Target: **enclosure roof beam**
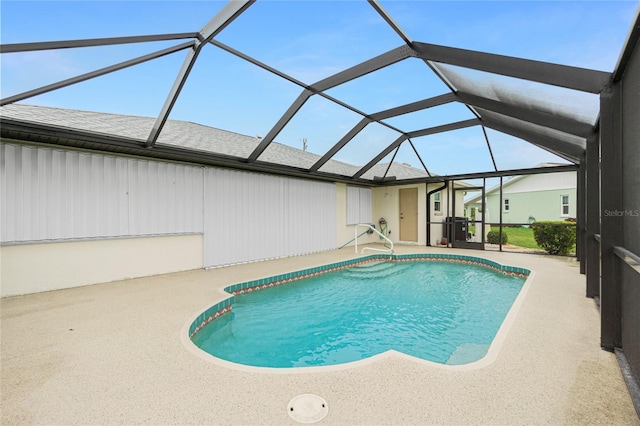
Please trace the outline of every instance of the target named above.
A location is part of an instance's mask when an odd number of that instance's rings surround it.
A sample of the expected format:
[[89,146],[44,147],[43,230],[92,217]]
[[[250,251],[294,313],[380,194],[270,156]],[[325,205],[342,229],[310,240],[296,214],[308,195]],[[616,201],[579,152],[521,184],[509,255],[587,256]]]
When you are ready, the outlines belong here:
[[482,130],[487,146],[494,169],[496,171],[498,170],[493,152],[486,130],[485,126],[481,126]]
[[412,43],[418,57],[423,59],[482,71],[547,84],[595,94],[600,93],[611,77],[610,73],[588,69],[555,64],[513,57],[417,42]]
[[[414,48],[414,42],[402,29],[395,21],[382,7],[378,2],[378,0],[368,0],[370,4],[381,16],[387,23],[403,40],[409,47]],[[421,59],[440,80],[453,92],[457,92],[457,90],[451,82],[446,78],[442,72],[434,62],[421,58]],[[479,118],[479,114],[469,105],[464,105],[470,110],[472,114]]]
[[229,46],[217,40],[213,39],[209,41],[209,43],[231,54],[265,70],[271,73],[292,83],[297,85],[302,88],[309,88],[306,84],[285,73],[278,70],[254,58]]
[[58,41],[4,44],[0,45],[0,53],[13,53],[33,51],[73,48],[89,47],[137,43],[151,42],[172,40],[189,39],[197,38],[198,33],[175,33],[171,34],[147,35],[139,36],[117,37],[89,39],[67,40]]
[[318,92],[327,90],[347,82],[401,61],[409,57],[414,56],[414,50],[404,45],[386,52],[380,55],[365,61],[345,70],[328,77],[310,86],[314,92]]
[[391,152],[404,142],[408,138],[406,134],[402,134],[384,150],[352,176],[353,180],[359,178],[370,169],[374,166],[382,159]]
[[640,38],[640,5],[636,10],[635,21],[626,38],[623,51],[622,51],[612,74],[612,82],[616,82],[621,80],[624,73],[627,69],[634,50]]
[[523,129],[518,129],[490,119],[483,117],[482,122],[485,126],[492,129],[524,140],[566,160],[578,164],[581,157],[585,150],[583,147],[545,135]]
[[276,124],[261,141],[261,142],[248,157],[247,161],[252,162],[257,160],[264,151],[311,96],[375,71],[407,58],[413,54],[412,50],[406,46],[402,46],[382,54],[324,79],[304,89],[303,91]]
[[366,116],[355,126],[318,161],[310,168],[310,172],[317,170],[330,159],[351,140],[370,123],[374,121],[379,122],[384,119],[413,112],[455,101],[455,96],[451,93],[446,94],[419,101],[383,111]]
[[424,169],[428,176],[430,177],[432,176],[425,164],[422,158],[415,147],[413,143],[409,138],[408,140],[410,145]]
[[479,125],[482,123],[476,118],[466,120],[433,127],[419,130],[407,133],[408,138],[412,138],[420,137],[445,132]]
[[[211,40],[210,44],[220,48],[246,61],[278,76],[304,89],[307,89],[313,92],[312,87],[274,68],[255,59],[248,55],[230,47],[216,40]],[[368,115],[362,111],[323,92],[314,93],[326,99],[363,117],[368,117]],[[401,133],[400,130],[384,122],[378,122],[382,125],[390,129]]]
[[[477,173],[471,173],[440,176],[434,176],[426,179],[427,182],[440,182],[444,180],[471,180],[481,178],[488,178],[527,175],[562,172],[567,171],[578,171],[578,166],[574,164],[569,164],[567,165],[519,169],[515,169],[494,171]],[[424,182],[426,178],[421,178],[421,181]]]
[[594,132],[594,127],[588,123],[572,119],[533,109],[529,109],[502,101],[498,101],[466,93],[459,91],[456,95],[457,100],[465,104],[495,112],[504,115],[567,133],[586,138]]
[[203,46],[207,43],[255,2],[255,0],[238,0],[229,2],[199,31],[195,44],[186,56],[171,89],[147,139],[146,146],[151,147],[155,144],[162,129],[192,69]]
[[358,123],[342,138],[328,151],[309,169],[312,172],[317,171],[323,165],[328,161],[338,152],[361,131],[369,124],[373,121],[365,117]]
[[291,105],[275,125],[261,141],[249,156],[247,159],[249,163],[257,160],[257,159],[271,143],[274,139],[300,109],[308,99],[312,96],[313,92],[305,88],[302,92]]
[[407,45],[411,46],[413,42],[410,38],[395,21],[382,7],[377,0],[368,0],[369,3],[387,23],[405,42]]
[[238,17],[253,4],[257,0],[231,0],[208,22],[204,26],[199,32],[203,44],[207,43],[211,40]]
[[0,100],[0,106],[6,105],[62,88],[91,79],[110,73],[129,67],[158,58],[192,47],[195,41],[191,41],[185,43],[155,52],[113,65],[64,80],[11,96]]
[[376,121],[418,111],[452,102],[456,100],[455,94],[451,93],[444,94],[408,104],[382,111],[370,115],[371,118]]
[[399,137],[351,177],[355,178],[359,178],[371,168],[402,143],[409,138],[417,137],[440,133],[472,126],[481,124],[478,119],[469,119],[471,120],[462,121],[420,130],[404,134]]

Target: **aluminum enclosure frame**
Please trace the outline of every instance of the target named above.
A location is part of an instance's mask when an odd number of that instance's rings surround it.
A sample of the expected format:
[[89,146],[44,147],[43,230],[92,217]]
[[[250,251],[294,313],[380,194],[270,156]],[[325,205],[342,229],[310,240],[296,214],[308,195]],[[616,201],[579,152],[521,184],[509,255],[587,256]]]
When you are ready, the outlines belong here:
[[[597,94],[611,77],[609,73],[442,46],[413,41],[376,0],[369,0],[370,4],[406,44],[308,86],[281,72],[215,40],[215,36],[246,10],[255,0],[230,2],[198,32],[51,42],[15,44],[0,46],[0,52],[9,53],[48,49],[100,46],[194,37],[192,41],[142,57],[0,100],[1,106],[92,78],[184,49],[189,49],[178,74],[145,144],[147,148],[153,149],[160,133],[201,50],[207,45],[216,46],[294,83],[302,87],[302,92],[249,156],[239,160],[250,163],[257,162],[264,151],[312,95],[320,95],[361,115],[362,120],[306,171],[312,179],[321,167],[370,123],[376,122],[399,133],[398,138],[350,178],[357,179],[407,139],[466,127],[471,121],[450,124],[428,129],[404,131],[389,125],[383,120],[450,102],[458,102],[466,106],[480,121],[492,160],[491,143],[486,136],[485,127],[520,138],[576,164],[583,158],[584,147],[553,140],[549,136],[513,127],[482,116],[478,108],[552,129],[570,133],[585,139],[593,133],[593,126],[588,123],[555,116],[506,102],[499,102],[459,91],[438,72],[437,62],[491,72]],[[368,115],[324,93],[327,90],[411,57],[422,59],[431,71],[451,89],[450,93],[377,113]]]
[[[638,14],[616,67],[613,73],[437,45],[413,40],[382,7],[377,0],[367,1],[402,42],[401,46],[309,85],[216,40],[216,36],[249,8],[256,0],[229,1],[200,31],[182,33],[7,44],[0,45],[1,54],[161,41],[181,40],[180,44],[38,88],[0,99],[0,106],[7,105],[168,55],[186,51],[185,57],[146,140],[131,139],[0,117],[2,138],[36,144],[55,145],[166,160],[224,167],[372,187],[400,185],[574,170],[578,171],[578,228],[580,232],[578,247],[581,272],[586,272],[586,296],[599,299],[601,310],[601,346],[608,350],[624,349],[625,326],[622,321],[625,286],[629,283],[622,253],[631,259],[638,256],[625,248],[629,233],[638,238],[637,229],[629,229],[630,220],[604,215],[603,211],[624,211],[624,184],[630,172],[623,169],[623,148],[632,143],[624,139],[621,105],[624,95],[622,81],[640,54],[637,48],[640,37],[640,19]],[[298,86],[301,92],[247,158],[198,151],[157,144],[158,138],[203,48],[220,49]],[[495,170],[468,174],[432,176],[418,155],[429,177],[395,180],[362,178],[364,174],[407,141],[418,154],[410,139],[480,125],[485,137],[478,142],[486,145]],[[600,95],[600,115],[596,123],[550,114],[512,102],[485,98],[456,88],[438,67],[442,64]],[[312,96],[320,96],[361,116],[360,121],[346,133],[310,167],[304,168],[261,161],[261,155]],[[370,114],[364,112],[326,93],[329,89],[405,60],[418,60],[425,64],[425,73],[433,73],[450,91],[437,96]],[[497,170],[486,128],[514,136],[573,163],[567,166],[533,169]],[[397,133],[395,139],[379,152],[367,152],[368,160],[353,176],[322,172],[321,168],[371,123],[377,123]],[[465,106],[475,118],[422,129],[399,129],[384,120],[452,102]],[[640,376],[640,350],[630,353],[636,379]],[[571,138],[553,137],[559,131],[580,141],[572,144]],[[531,126],[520,128],[518,121]]]

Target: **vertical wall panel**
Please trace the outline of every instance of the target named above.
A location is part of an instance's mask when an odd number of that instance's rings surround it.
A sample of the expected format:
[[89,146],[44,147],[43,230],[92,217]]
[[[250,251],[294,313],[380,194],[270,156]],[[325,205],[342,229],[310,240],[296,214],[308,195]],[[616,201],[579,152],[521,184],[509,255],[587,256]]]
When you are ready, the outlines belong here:
[[108,177],[105,168],[105,162],[106,158],[103,156],[91,155],[91,169],[93,185],[91,189],[92,194],[88,194],[88,198],[94,200],[94,207],[93,216],[89,221],[91,228],[90,234],[99,237],[109,236],[106,219],[109,215],[113,214],[112,207],[108,204],[109,190],[117,190],[117,188],[110,188],[107,184]]
[[336,248],[336,188],[333,184],[229,170],[195,167],[178,164],[119,157],[100,154],[2,143],[2,150],[2,202],[1,241],[5,243],[205,232],[205,266],[211,266],[295,255]]
[[128,160],[129,189],[128,208],[130,221],[129,226],[131,235],[152,235],[168,233],[202,232],[202,197],[203,185],[201,168],[168,163],[139,160]]
[[359,188],[360,191],[359,218],[360,223],[372,223],[372,190],[368,188]]
[[272,258],[288,256],[335,248],[336,225],[335,220],[335,185],[274,176],[211,168],[205,171],[204,223],[205,245],[204,264],[208,267]]
[[324,223],[325,227],[323,230],[322,249],[325,250],[336,247],[337,215],[336,184],[332,185],[323,185],[323,196],[321,202],[324,207],[323,211],[318,210],[317,215],[317,219],[318,223]]
[[28,191],[22,196],[21,211],[23,226],[23,231],[25,236],[37,235],[37,228],[33,226],[32,212],[35,204],[37,209],[37,203],[34,203],[34,199],[38,197],[33,195],[35,191],[29,191],[32,187],[33,156],[32,155],[31,150],[25,150],[22,154],[22,169],[21,178],[23,191],[24,190]]
[[118,205],[117,211],[114,216],[114,220],[117,218],[127,218],[127,220],[117,220],[116,224],[117,228],[115,232],[118,235],[131,235],[130,230],[128,214],[129,208],[129,197],[128,164],[128,160],[124,158],[116,158],[116,175],[118,179],[118,187],[121,188],[119,192]]
[[[91,155],[86,153],[80,153],[78,157],[78,162],[77,166],[78,172],[78,183],[77,218],[76,216],[78,233],[77,238],[91,235],[91,222],[93,215],[94,206],[90,199],[90,195],[93,182],[93,177],[91,173]],[[44,161],[43,167],[46,167],[46,161]]]
[[2,192],[0,241],[2,243],[163,234],[202,232],[203,168],[170,163],[153,162],[91,153],[1,143],[0,147],[2,156],[0,175],[2,179]]
[[[309,235],[306,234],[304,224],[309,219],[305,218],[308,202],[308,197],[301,190],[301,186],[303,185],[303,181],[292,179],[288,179],[285,184],[286,192],[286,197],[287,203],[284,211],[286,224],[286,236],[285,247],[287,252],[293,254],[305,253],[305,245],[300,243]],[[311,228],[311,223],[309,223],[308,228]],[[311,186],[307,187],[311,191]],[[311,240],[308,245],[312,245]]]
[[[48,180],[47,204],[49,223],[49,232],[47,237],[53,239],[63,239],[68,237],[65,233],[66,223],[69,219],[64,208],[66,200],[66,183],[65,152],[52,150],[49,163],[48,176],[50,176]],[[99,192],[95,195],[102,195]],[[99,209],[103,206],[96,206]]]
[[359,223],[359,188],[357,187],[348,186],[346,196],[346,206],[347,210],[346,215],[346,225],[353,225]]
[[347,189],[347,225],[353,225],[361,223],[372,223],[372,193],[371,189],[367,188],[354,187],[348,186]]
[[17,211],[16,204],[16,193],[18,192],[16,179],[17,175],[15,170],[17,162],[16,157],[16,148],[11,145],[7,145],[1,144],[0,167],[1,186],[2,194],[0,206],[1,220],[2,227],[0,231],[0,238],[4,241],[11,241],[17,239],[16,232],[20,227],[16,215]]
[[335,248],[336,213],[335,186],[317,182],[313,182],[291,179],[289,183],[289,203],[287,207],[289,228],[287,245],[291,253],[300,254]]
[[79,238],[78,222],[79,202],[79,197],[78,192],[79,184],[78,180],[79,172],[77,165],[79,162],[79,153],[70,151],[65,154],[66,156],[64,166],[67,171],[67,177],[66,204],[65,206],[69,220],[67,231],[69,238]]
[[288,203],[286,192],[287,183],[290,179],[282,177],[272,177],[272,183],[273,189],[270,194],[265,193],[265,198],[269,203],[267,207],[267,223],[270,228],[270,257],[283,257],[291,254],[286,245],[286,239],[289,220],[286,207]]
[[189,196],[189,200],[185,202],[177,202],[174,221],[177,232],[202,232],[203,227],[202,223],[203,219],[203,169],[198,167],[186,167],[182,166],[176,168],[176,182],[181,182],[179,187],[176,188],[175,197],[177,201],[181,200],[182,196],[181,192],[186,192]]
[[244,219],[235,212],[242,213],[241,198],[234,194],[241,194],[243,182],[241,174],[237,172],[218,169],[205,169],[204,204],[204,250],[205,256],[204,265],[209,266],[233,263],[235,259],[239,259],[242,242],[238,240],[244,232],[238,228]]

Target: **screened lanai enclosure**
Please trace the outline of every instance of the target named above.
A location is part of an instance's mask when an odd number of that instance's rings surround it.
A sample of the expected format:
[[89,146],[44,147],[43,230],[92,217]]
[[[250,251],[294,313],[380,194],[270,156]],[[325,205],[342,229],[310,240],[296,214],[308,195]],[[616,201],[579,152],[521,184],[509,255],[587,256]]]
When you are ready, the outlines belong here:
[[[172,2],[144,3],[100,12],[92,2],[74,2],[84,17],[58,15],[41,3],[3,4],[1,124],[2,148],[2,228],[3,267],[21,256],[46,258],[57,243],[97,244],[102,241],[151,257],[170,251],[184,256],[162,269],[127,270],[125,277],[262,260],[335,249],[348,243],[356,223],[373,223],[394,241],[432,246],[448,236],[454,247],[484,248],[484,231],[476,239],[455,236],[456,222],[467,194],[484,194],[489,179],[567,171],[576,172],[577,260],[586,279],[586,295],[600,304],[602,348],[616,352],[634,387],[640,375],[640,164],[638,14],[635,2],[583,2],[572,14],[560,15],[554,2],[390,2],[373,0],[354,2],[274,2],[268,1],[194,2],[178,9]],[[44,40],[18,28],[30,28],[49,13],[56,17]],[[581,43],[584,32],[603,30],[615,35],[612,45]],[[510,10],[515,24],[497,27],[491,20],[492,8]],[[19,279],[3,296],[52,289],[22,288]],[[585,28],[588,13],[599,17],[592,28]],[[94,276],[86,284],[107,281],[115,277]],[[528,28],[515,27],[530,14]],[[544,25],[534,17],[550,16]]]

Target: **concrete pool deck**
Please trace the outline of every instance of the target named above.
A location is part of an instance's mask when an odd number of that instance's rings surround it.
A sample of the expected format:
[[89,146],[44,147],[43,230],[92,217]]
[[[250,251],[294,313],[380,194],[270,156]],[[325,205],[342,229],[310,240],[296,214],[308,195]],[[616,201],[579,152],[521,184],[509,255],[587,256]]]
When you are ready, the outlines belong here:
[[540,255],[445,249],[397,245],[396,253],[446,253],[483,257],[503,264],[530,269],[536,274],[493,363],[467,372],[431,366],[398,356],[385,357],[365,365],[326,372],[272,374],[229,369],[196,355],[181,343],[181,333],[186,323],[207,307],[225,298],[220,289],[231,284],[354,258],[353,248],[209,270],[199,270],[2,299],[0,303],[1,335],[1,425],[34,424],[298,424],[287,415],[287,403],[298,394],[312,393],[322,396],[329,404],[329,415],[318,424],[613,424],[640,425],[614,354],[599,349],[599,313],[594,301],[585,297],[585,280],[574,259]]

